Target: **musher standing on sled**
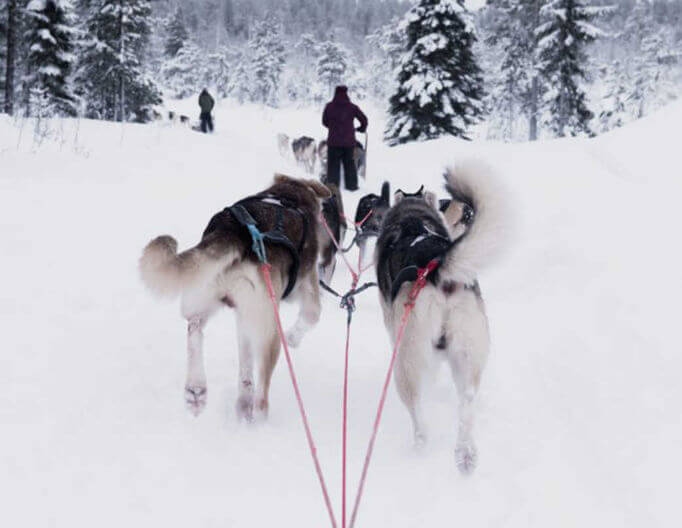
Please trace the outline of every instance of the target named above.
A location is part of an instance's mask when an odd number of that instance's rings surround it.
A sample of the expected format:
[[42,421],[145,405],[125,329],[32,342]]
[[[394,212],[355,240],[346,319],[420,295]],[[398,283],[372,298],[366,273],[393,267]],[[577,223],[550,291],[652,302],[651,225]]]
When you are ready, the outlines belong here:
[[200,119],[201,123],[201,132],[207,133],[208,131],[213,132],[214,128],[211,114],[215,103],[213,97],[208,93],[207,89],[203,89],[199,97],[199,105],[201,109]]
[[[327,141],[328,153],[327,182],[332,183],[340,187],[340,165],[343,161],[345,188],[350,191],[358,190],[357,172],[354,157],[354,151],[356,144],[355,131],[365,133],[368,123],[367,117],[358,107],[350,101],[347,86],[337,86],[333,99],[324,109],[322,120],[323,125],[329,129]],[[355,129],[354,122],[356,118],[360,121],[360,127]]]

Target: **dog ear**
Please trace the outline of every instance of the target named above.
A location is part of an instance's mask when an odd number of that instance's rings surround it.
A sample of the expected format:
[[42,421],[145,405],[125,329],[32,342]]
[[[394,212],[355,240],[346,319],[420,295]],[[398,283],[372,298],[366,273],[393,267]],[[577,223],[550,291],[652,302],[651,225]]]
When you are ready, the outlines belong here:
[[403,191],[400,189],[398,189],[394,194],[394,205],[396,205],[401,202],[405,195]]
[[307,179],[309,180],[305,180],[306,185],[314,192],[316,196],[322,199],[329,199],[332,195],[332,191],[326,186],[320,182],[312,179]]
[[274,183],[276,184],[281,183],[285,183],[293,181],[296,181],[296,179],[286,175],[279,173],[275,173],[274,178]]
[[425,201],[433,208],[437,211],[439,210],[439,206],[438,201],[436,194],[430,191],[424,191],[423,196]]
[[385,181],[382,186],[381,191],[381,202],[390,207],[390,183],[387,181]]

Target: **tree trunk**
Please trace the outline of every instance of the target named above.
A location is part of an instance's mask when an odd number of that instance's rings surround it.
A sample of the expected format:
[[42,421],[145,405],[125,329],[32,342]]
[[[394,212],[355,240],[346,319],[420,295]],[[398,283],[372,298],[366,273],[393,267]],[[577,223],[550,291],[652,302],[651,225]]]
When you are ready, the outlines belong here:
[[540,21],[540,0],[535,0],[533,7],[533,24],[532,26],[534,43],[532,51],[533,75],[531,94],[529,124],[529,141],[536,141],[538,137],[538,116],[539,82],[538,73],[536,69],[537,55],[537,40],[533,34],[539,25]]
[[530,114],[530,124],[529,141],[536,141],[538,136],[537,132],[538,97],[538,78],[536,73],[533,78],[531,91]]
[[119,60],[120,64],[119,83],[119,121],[123,123],[125,114],[125,90],[123,66],[124,62],[124,40],[123,7],[123,0],[119,0]]
[[5,88],[5,112],[10,115],[13,115],[14,109],[14,86],[15,68],[16,40],[15,36],[16,32],[16,0],[8,0],[7,43],[6,71]]

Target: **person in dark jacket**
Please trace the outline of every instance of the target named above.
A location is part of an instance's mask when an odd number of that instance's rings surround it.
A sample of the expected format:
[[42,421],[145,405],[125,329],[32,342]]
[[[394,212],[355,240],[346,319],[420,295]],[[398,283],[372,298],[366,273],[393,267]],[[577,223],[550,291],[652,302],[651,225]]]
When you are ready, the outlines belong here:
[[211,113],[214,107],[215,102],[212,96],[208,93],[207,89],[203,89],[199,97],[199,105],[201,109],[200,119],[201,123],[201,131],[205,133],[214,131],[213,121]]
[[[349,99],[347,86],[337,86],[332,101],[327,104],[324,110],[322,120],[323,125],[328,128],[327,149],[327,181],[340,187],[340,166],[343,162],[345,186],[347,190],[354,191],[358,189],[357,172],[354,160],[354,150],[356,145],[355,130],[365,133],[368,123],[367,116]],[[356,130],[354,122],[355,118],[361,123]]]

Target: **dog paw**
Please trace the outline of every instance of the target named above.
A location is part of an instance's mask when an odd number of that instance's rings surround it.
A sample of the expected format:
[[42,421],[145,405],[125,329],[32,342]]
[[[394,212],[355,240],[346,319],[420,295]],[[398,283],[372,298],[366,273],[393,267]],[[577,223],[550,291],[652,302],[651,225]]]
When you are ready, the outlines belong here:
[[242,395],[237,399],[236,408],[236,412],[239,419],[244,421],[247,423],[253,423],[254,419],[254,405],[253,396],[249,395]]
[[455,458],[457,466],[460,472],[465,475],[470,475],[474,470],[477,464],[478,454],[474,445],[458,445],[455,450]]
[[204,386],[200,386],[186,385],[184,395],[187,407],[194,416],[198,416],[205,407],[207,399],[207,388]]
[[267,422],[268,415],[269,409],[269,404],[267,400],[263,398],[256,399],[256,402],[254,408],[254,423],[259,424]]
[[427,437],[425,432],[421,431],[417,431],[414,435],[414,446],[415,450],[420,451],[426,446],[427,441]]

